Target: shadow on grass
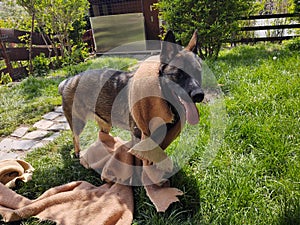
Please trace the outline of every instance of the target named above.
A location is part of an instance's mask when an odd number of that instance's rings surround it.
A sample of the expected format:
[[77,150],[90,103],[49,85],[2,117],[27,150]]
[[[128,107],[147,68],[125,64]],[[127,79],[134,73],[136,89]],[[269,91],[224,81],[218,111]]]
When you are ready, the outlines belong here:
[[[51,188],[74,181],[83,180],[91,183],[97,186],[101,184],[100,176],[94,171],[85,169],[79,162],[79,160],[71,157],[71,151],[73,148],[69,132],[65,132],[54,142],[45,147],[37,149],[29,153],[28,154],[25,160],[29,162],[35,169],[32,180],[27,183],[23,184],[15,190],[19,194],[32,200],[37,198],[46,191]],[[57,224],[50,221],[41,221],[35,218],[30,218],[19,221],[8,223],[0,222],[1,225],[7,224],[12,225],[36,225],[38,224],[49,225]]]
[[176,174],[170,178],[171,187],[180,189],[185,194],[179,197],[180,202],[172,203],[165,213],[157,212],[154,206],[146,195],[146,193],[143,187],[134,187],[135,206],[134,219],[133,224],[153,225],[151,224],[160,225],[170,224],[174,225],[193,224],[193,217],[195,217],[198,212],[200,207],[199,194],[199,189],[197,186],[197,179],[189,174],[183,170],[181,170]]
[[286,206],[283,210],[283,214],[279,219],[279,224],[284,225],[299,225],[300,223],[300,202],[288,202],[285,204],[289,207],[287,208]]
[[71,151],[73,148],[70,132],[63,132],[61,136],[54,142],[45,147],[37,149],[27,155],[26,159],[35,169],[32,181],[27,183],[21,188],[17,191],[24,196],[34,200],[47,190],[53,187],[68,183],[74,181],[82,180],[93,184],[97,186],[102,184],[100,177],[97,173],[92,170],[85,169],[80,163],[78,159],[73,159]]
[[[27,155],[26,159],[35,169],[32,181],[26,183],[15,191],[20,194],[30,199],[36,199],[48,189],[74,181],[82,180],[90,183],[96,186],[103,184],[98,173],[92,170],[87,170],[80,164],[79,160],[72,157],[72,153],[73,147],[71,135],[70,131],[64,131],[56,141],[45,147],[37,149]],[[180,224],[182,225],[186,221],[191,219],[198,212],[200,204],[196,178],[188,174],[182,169],[170,179],[171,183],[171,187],[175,187],[183,191],[184,195],[179,197],[180,201],[172,204],[165,213],[158,213],[153,205],[147,196],[143,187],[134,187],[134,194],[135,207],[134,218],[134,224]],[[48,225],[56,224],[49,221],[42,222],[33,218],[29,218],[20,222],[12,223],[7,223],[10,224],[35,225],[39,224]]]
[[200,194],[198,184],[197,177],[196,177],[189,172],[182,170],[181,170],[171,178],[171,185],[172,187],[176,187],[180,189],[184,192],[183,196],[179,197],[180,201],[179,206],[180,206],[180,210],[184,211],[182,216],[184,216],[185,220],[183,221],[187,221],[188,218],[193,218],[195,214],[199,212],[200,206]]

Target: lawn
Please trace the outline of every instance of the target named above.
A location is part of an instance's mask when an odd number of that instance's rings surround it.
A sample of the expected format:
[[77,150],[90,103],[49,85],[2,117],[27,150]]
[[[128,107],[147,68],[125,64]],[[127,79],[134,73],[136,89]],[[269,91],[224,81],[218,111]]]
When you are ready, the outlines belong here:
[[0,86],[0,137],[3,136],[8,135],[14,131],[16,127],[22,124],[27,124],[29,125],[41,119],[42,115],[54,109],[54,107],[61,104],[61,97],[58,92],[58,86],[61,81],[67,77],[72,76],[87,69],[104,68],[113,68],[126,70],[135,64],[137,60],[126,58],[128,59],[102,57],[98,59],[90,60],[75,66],[69,66],[59,70],[50,72],[49,76],[45,77],[31,77],[26,79],[19,83],[17,83],[7,86]]
[[[157,213],[141,187],[134,189],[135,205],[134,224],[181,225],[196,224],[300,224],[300,95],[300,57],[298,52],[287,51],[283,45],[257,45],[253,46],[242,46],[228,50],[223,50],[218,60],[206,62],[210,70],[206,70],[204,77],[209,78],[214,74],[224,95],[208,104],[199,104],[200,122],[196,129],[188,126],[180,137],[167,149],[170,154],[179,149],[184,153],[189,152],[189,159],[182,164],[182,169],[170,179],[172,186],[183,190],[185,194],[180,199],[180,203],[175,203],[164,213]],[[30,124],[39,119],[43,113],[60,104],[61,99],[57,92],[57,85],[66,76],[72,75],[95,64],[89,62],[85,64],[68,68],[62,71],[54,72],[47,78],[29,78],[16,85],[0,88],[0,135],[6,135],[23,123]],[[51,187],[75,180],[85,180],[96,185],[102,184],[98,176],[95,172],[84,169],[77,160],[71,157],[73,148],[70,131],[66,131],[54,142],[29,154],[26,158],[36,169],[32,180],[16,191],[30,198],[35,198]],[[104,66],[127,68],[135,61],[116,59],[104,59],[110,62]],[[95,126],[91,122],[81,138],[88,140],[95,132]],[[21,224],[52,224],[49,222],[39,222],[35,219],[24,220]],[[210,79],[206,79],[205,85],[209,86]],[[103,67],[103,62],[94,65]],[[113,133],[118,134],[117,130]]]

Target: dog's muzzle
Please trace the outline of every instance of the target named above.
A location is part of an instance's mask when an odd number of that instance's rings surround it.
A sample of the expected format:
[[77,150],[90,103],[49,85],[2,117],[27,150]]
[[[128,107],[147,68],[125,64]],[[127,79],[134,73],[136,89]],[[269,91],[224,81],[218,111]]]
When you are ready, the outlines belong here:
[[199,103],[203,101],[204,97],[204,94],[202,90],[200,89],[196,89],[198,90],[194,90],[190,93],[190,97],[191,97],[193,102],[195,103]]

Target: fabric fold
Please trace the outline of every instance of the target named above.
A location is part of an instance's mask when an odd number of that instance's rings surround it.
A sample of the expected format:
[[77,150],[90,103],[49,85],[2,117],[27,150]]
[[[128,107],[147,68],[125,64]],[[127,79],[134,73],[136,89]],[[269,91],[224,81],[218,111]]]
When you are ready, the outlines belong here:
[[[180,201],[177,196],[184,194],[178,189],[169,187],[168,176],[168,171],[162,169],[151,163],[146,160],[142,160],[142,165],[135,165],[135,156],[128,152],[132,149],[129,143],[125,143],[121,139],[112,137],[108,134],[101,132],[99,134],[99,140],[88,148],[81,156],[81,163],[84,163],[85,167],[94,169],[95,171],[99,173],[104,180],[112,182],[116,182],[122,185],[140,186],[141,185],[145,187],[147,195],[154,205],[158,212],[163,212],[174,202]],[[106,162],[102,164],[93,163],[101,158],[106,153],[110,155],[110,157],[106,157]],[[153,141],[149,141],[145,143],[150,143],[150,147],[144,144],[142,146],[147,149],[151,148],[153,145]],[[131,181],[129,183],[130,176],[133,176]],[[142,177],[134,177],[139,175]]]
[[10,188],[11,188],[15,187],[17,182],[19,181],[26,182],[32,179],[32,174],[34,170],[34,169],[30,164],[23,160],[11,159],[7,160],[1,160],[0,163],[0,183],[1,183]]
[[[116,224],[120,225],[132,223],[133,215],[133,195],[132,190],[130,187],[117,184],[105,184],[99,187],[97,187],[84,181],[77,181],[50,189],[38,198],[35,200],[30,200],[17,194],[9,189],[0,183],[0,191],[1,195],[0,202],[0,212],[5,222],[15,221],[34,216],[42,220],[49,220],[54,221],[59,224],[67,225],[82,224],[96,225],[107,224]],[[9,203],[4,199],[9,199]]]
[[[174,202],[179,201],[178,196],[183,194],[179,189],[169,187],[166,175],[166,171],[160,169],[144,160],[140,165],[135,165],[136,160],[134,156],[128,152],[131,146],[130,143],[126,143],[119,138],[115,138],[106,133],[100,132],[99,136],[99,140],[92,145],[82,154],[81,163],[87,168],[91,168],[98,172],[107,183],[99,187],[97,187],[85,181],[77,181],[73,182],[49,189],[37,199],[31,200],[22,196],[11,190],[3,184],[0,184],[0,213],[5,222],[15,221],[31,217],[36,217],[42,220],[50,220],[63,225],[85,224],[94,225],[104,225],[111,224],[124,225],[131,224],[133,219],[134,201],[132,186],[139,184],[143,185],[149,198],[155,206],[158,212],[163,212]],[[139,173],[141,177],[136,177]],[[136,182],[139,179],[141,183]]]

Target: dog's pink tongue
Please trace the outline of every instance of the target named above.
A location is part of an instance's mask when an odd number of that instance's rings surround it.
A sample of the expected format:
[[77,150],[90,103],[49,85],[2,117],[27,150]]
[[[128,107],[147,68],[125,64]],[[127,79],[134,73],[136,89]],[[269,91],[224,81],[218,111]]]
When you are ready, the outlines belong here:
[[199,114],[198,110],[196,106],[193,102],[187,102],[183,100],[182,101],[182,102],[185,108],[186,112],[186,118],[189,124],[194,125],[196,125],[199,121]]

